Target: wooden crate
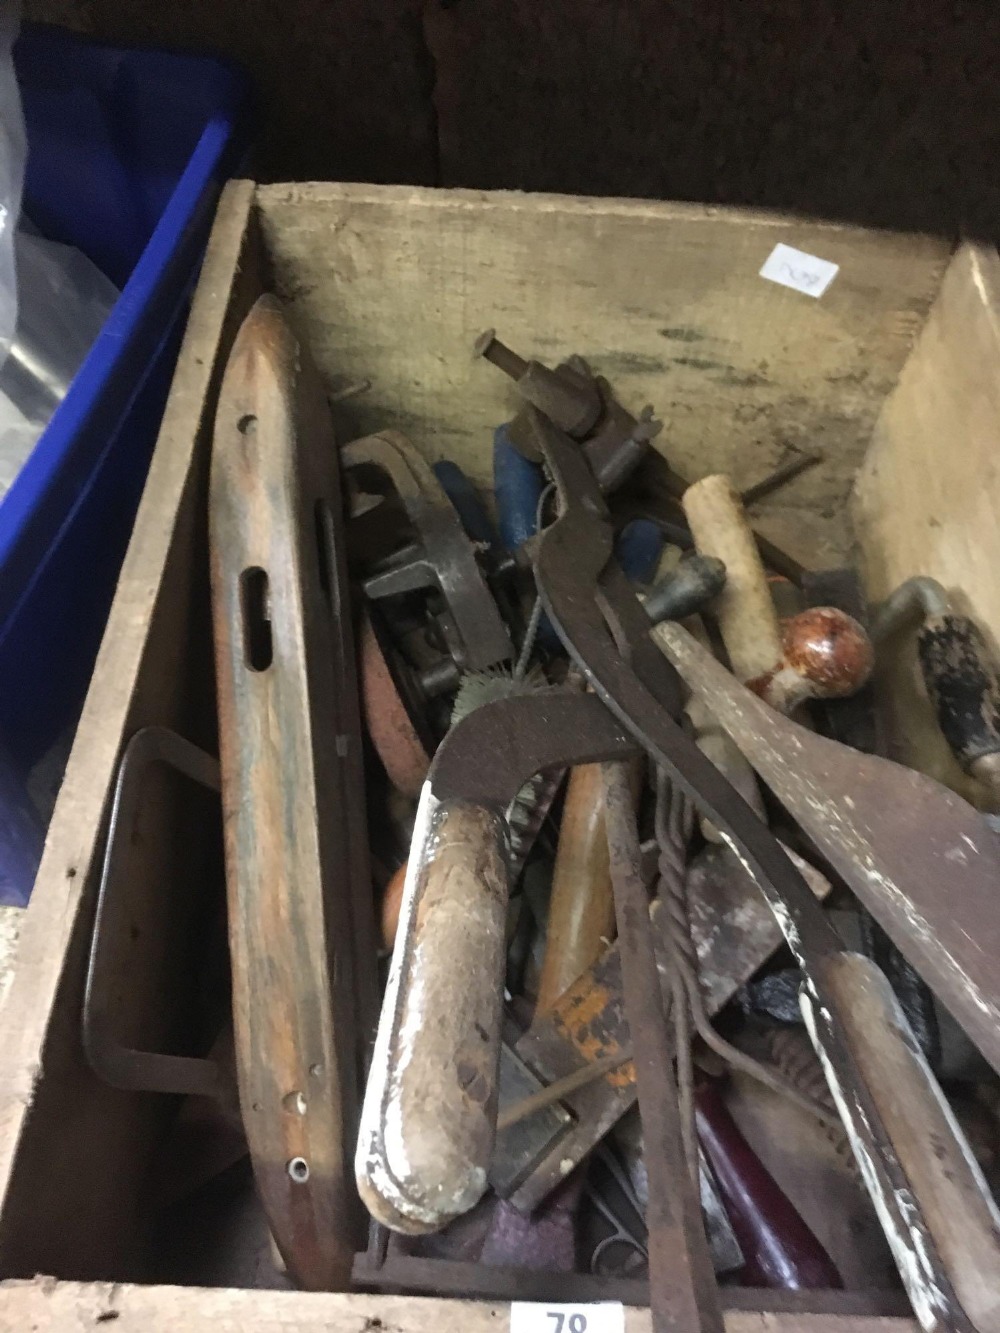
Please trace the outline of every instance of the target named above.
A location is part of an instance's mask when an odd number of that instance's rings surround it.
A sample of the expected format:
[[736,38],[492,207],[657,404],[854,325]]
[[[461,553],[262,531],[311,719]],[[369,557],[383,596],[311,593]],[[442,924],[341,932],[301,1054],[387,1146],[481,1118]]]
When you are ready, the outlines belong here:
[[[503,1326],[503,1307],[432,1299],[146,1285],[154,1265],[137,1202],[163,1118],[162,1098],[114,1091],[89,1072],[80,1045],[81,996],[112,781],[123,742],[144,724],[167,724],[208,748],[215,744],[206,554],[206,476],[215,398],[226,355],[239,321],[262,289],[280,292],[333,388],[357,377],[372,379],[371,391],[340,409],[342,436],[392,424],[434,457],[450,456],[486,482],[492,428],[513,402],[503,377],[472,361],[470,343],[483,326],[494,325],[515,348],[551,361],[570,349],[585,353],[631,406],[653,402],[667,423],[659,443],[690,476],[728,468],[741,486],[766,473],[789,443],[823,447],[827,461],[759,509],[759,526],[807,564],[828,565],[851,555],[854,539],[848,510],[854,478],[861,556],[873,597],[912,573],[928,573],[965,592],[971,610],[988,629],[1000,627],[997,441],[1000,405],[997,351],[1000,265],[993,251],[944,241],[692,205],[331,185],[266,186],[238,181],[221,202],[151,470],[22,935],[16,975],[0,1018],[0,1329],[72,1329],[113,1321],[120,1333],[174,1324],[191,1329],[483,1330]],[[823,1312],[806,1298],[728,1314],[730,1330],[901,1332],[912,1324],[847,1296]],[[778,240],[840,264],[839,275],[819,300],[763,280],[758,270]],[[143,892],[162,904],[177,874],[177,831],[169,817],[149,831]],[[958,781],[929,721],[898,739],[901,755]],[[889,684],[901,707],[917,707],[911,661],[892,664]],[[648,1312],[628,1311],[629,1333],[648,1327]]]

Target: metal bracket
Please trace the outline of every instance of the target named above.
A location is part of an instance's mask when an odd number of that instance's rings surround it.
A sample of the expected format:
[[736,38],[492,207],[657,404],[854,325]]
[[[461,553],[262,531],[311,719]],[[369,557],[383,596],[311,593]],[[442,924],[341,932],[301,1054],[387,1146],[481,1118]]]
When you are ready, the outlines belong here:
[[130,854],[143,777],[152,765],[162,764],[203,787],[218,793],[220,789],[219,761],[172,730],[157,725],[138,730],[126,744],[119,763],[104,859],[84,996],[82,1024],[84,1053],[95,1072],[112,1086],[127,1090],[224,1097],[228,1090],[219,1066],[211,1060],[138,1050],[122,1043],[115,1030],[112,996],[119,961],[109,944],[127,912],[133,859]]

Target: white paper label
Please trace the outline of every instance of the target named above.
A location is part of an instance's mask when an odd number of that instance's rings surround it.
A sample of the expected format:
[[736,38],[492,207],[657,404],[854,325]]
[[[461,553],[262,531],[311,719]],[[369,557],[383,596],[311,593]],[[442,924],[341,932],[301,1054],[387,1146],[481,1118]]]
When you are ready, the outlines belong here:
[[624,1309],[622,1304],[617,1302],[583,1303],[559,1303],[511,1302],[510,1333],[624,1333]]
[[813,297],[821,297],[839,271],[839,265],[804,252],[783,243],[778,243],[760,270],[760,276]]

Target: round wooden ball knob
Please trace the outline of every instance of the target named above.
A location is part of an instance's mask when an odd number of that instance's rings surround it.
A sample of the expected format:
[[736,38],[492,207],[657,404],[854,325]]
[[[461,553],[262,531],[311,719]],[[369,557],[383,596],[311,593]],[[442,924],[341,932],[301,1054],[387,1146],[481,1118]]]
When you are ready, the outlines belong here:
[[874,651],[868,635],[862,625],[848,614],[834,607],[815,607],[802,612],[784,622],[782,629],[784,664],[809,685],[808,696],[820,699],[843,698],[856,692],[868,681],[874,662]]
[[403,862],[394,873],[387,884],[383,894],[381,908],[381,930],[383,947],[388,951],[392,951],[398,927],[408,862]]

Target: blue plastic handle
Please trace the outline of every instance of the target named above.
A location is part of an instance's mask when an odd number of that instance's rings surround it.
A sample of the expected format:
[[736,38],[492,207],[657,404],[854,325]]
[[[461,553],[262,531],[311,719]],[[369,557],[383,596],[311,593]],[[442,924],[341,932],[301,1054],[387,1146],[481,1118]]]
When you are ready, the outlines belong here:
[[501,425],[494,431],[493,458],[494,485],[501,541],[508,551],[514,552],[536,532],[538,504],[545,484],[541,467],[524,458],[510,441],[507,425]]
[[665,544],[664,535],[659,525],[648,519],[637,518],[626,523],[617,535],[615,543],[615,556],[631,584],[644,585],[653,581]]

